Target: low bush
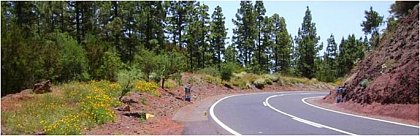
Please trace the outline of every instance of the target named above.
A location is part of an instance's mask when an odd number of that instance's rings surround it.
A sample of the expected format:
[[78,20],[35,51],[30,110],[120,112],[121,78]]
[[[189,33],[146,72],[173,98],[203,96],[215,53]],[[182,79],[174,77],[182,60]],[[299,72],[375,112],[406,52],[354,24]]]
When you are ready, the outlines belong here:
[[225,81],[229,81],[231,78],[233,74],[233,72],[235,68],[235,64],[233,63],[224,63],[221,68],[221,72],[220,73],[221,75],[221,79]]
[[272,81],[273,82],[278,82],[279,81],[279,77],[276,75],[270,74],[266,74],[264,75],[263,76],[263,77],[268,79]]
[[249,89],[250,86],[248,86],[249,84],[244,80],[240,78],[236,77],[230,81],[234,87],[235,86],[236,86],[240,88],[241,89]]
[[369,79],[364,79],[358,84],[364,88],[366,88],[369,84],[370,83]]
[[256,88],[261,89],[265,87],[263,86],[267,84],[265,79],[263,78],[259,78],[257,79],[252,83],[254,84]]
[[164,85],[164,87],[169,89],[174,88],[178,86],[176,82],[177,81],[171,80],[167,80]]
[[271,79],[267,78],[265,78],[265,80],[266,84],[271,85],[273,84],[273,81]]

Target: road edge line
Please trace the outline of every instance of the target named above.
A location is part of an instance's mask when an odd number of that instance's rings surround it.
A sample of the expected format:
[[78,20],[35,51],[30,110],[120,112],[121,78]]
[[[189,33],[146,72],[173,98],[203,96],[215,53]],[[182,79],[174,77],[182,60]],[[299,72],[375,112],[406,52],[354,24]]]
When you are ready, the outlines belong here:
[[309,125],[313,126],[313,124],[308,124],[308,122],[315,123],[319,126],[324,128],[328,129],[342,133],[350,135],[358,135],[353,133],[352,133],[342,130],[328,126],[318,123],[310,121],[311,120],[306,120],[290,114],[286,113],[275,108],[269,104],[268,100],[271,98],[282,96],[284,95],[274,95],[267,97],[265,101],[268,107],[275,111],[287,116],[291,117],[292,119],[295,118],[296,122],[297,121],[299,120],[296,120],[297,119],[301,120],[299,122]]
[[217,124],[230,133],[234,135],[242,135],[231,128],[226,125],[218,119],[214,113],[214,107],[220,102],[225,99],[235,96],[236,95],[230,95],[232,96],[227,96],[215,102],[210,108],[210,115],[211,117]]
[[307,99],[319,97],[324,97],[322,96],[316,96],[314,97],[308,97],[301,99],[302,102],[310,106],[324,110],[337,113],[351,116],[367,119],[378,121],[394,124],[399,125],[406,126],[410,127],[419,128],[419,126],[416,126],[402,123],[396,122],[385,120],[374,118],[358,115],[347,113],[339,111],[334,110],[321,107],[311,104],[305,101],[307,100]]

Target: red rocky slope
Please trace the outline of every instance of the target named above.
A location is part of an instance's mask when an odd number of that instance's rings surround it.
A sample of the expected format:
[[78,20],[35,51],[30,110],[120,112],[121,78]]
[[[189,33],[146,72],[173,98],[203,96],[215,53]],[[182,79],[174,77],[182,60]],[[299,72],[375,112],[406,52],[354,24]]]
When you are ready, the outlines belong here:
[[[348,93],[344,96],[344,101],[351,101],[362,104],[380,103],[383,104],[419,104],[419,17],[418,6],[416,6],[410,14],[400,20],[395,31],[385,34],[382,38],[379,46],[362,60],[353,70],[346,82],[346,88]],[[330,101],[334,101],[336,93],[333,90],[329,95],[324,98]],[[368,81],[365,88],[361,83]]]

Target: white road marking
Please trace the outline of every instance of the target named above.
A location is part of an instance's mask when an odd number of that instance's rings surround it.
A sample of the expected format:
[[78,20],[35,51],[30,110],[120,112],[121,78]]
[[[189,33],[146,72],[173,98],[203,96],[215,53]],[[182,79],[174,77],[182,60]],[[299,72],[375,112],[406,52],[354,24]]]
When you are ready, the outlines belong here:
[[325,128],[336,131],[342,133],[350,135],[357,135],[343,130],[342,130],[328,126],[313,122],[308,120],[302,119],[293,115],[286,113],[277,109],[270,105],[268,101],[270,100],[268,99],[275,97],[282,96],[284,95],[272,95],[274,96],[267,97],[265,101],[268,107],[280,113],[290,117],[293,119],[298,120],[300,122],[310,125],[314,126],[315,124],[318,128],[320,127]]
[[300,122],[314,126],[319,128],[323,128],[321,127],[323,126],[317,123],[306,120],[300,118],[294,117],[296,118],[291,118],[293,119]]
[[216,102],[211,106],[210,110],[210,114],[214,121],[220,126],[227,131],[234,135],[241,135],[241,134],[232,129],[226,125],[217,118],[214,113],[214,108],[219,102],[223,100],[234,96],[233,94],[232,96],[228,96],[221,99]]
[[[211,106],[209,110],[210,110],[210,116],[217,124],[230,133],[234,135],[242,135],[231,128],[229,127],[217,118],[214,112],[214,108],[217,104],[223,100],[236,96],[250,95],[259,94],[268,94],[275,93],[279,94],[274,96],[281,96],[294,94],[298,94],[300,92],[305,92],[303,91],[295,91],[291,92],[271,92],[253,93],[249,93],[233,95],[227,96],[217,101]],[[267,106],[268,106],[268,103],[266,102],[262,102]]]
[[[312,98],[316,98],[314,97],[306,97],[308,98],[304,98],[303,97],[302,102],[310,106],[321,109],[328,111],[337,113],[351,116],[367,119],[378,121],[394,124],[399,125],[406,126],[410,127],[419,128],[419,126],[417,126],[406,124],[395,122],[390,121],[386,120],[379,119],[375,118],[366,117],[364,116],[356,115],[348,113],[337,111],[329,109],[328,109],[314,105],[307,102],[306,101],[306,100]],[[315,96],[318,97],[324,97],[322,96]]]
[[265,102],[262,103],[264,104],[262,105],[267,106]]

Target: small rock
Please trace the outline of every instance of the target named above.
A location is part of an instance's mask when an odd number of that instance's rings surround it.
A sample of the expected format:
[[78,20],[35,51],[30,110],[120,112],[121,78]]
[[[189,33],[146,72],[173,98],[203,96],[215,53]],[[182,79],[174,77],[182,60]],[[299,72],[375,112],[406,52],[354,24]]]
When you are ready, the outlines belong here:
[[120,111],[130,111],[130,106],[129,105],[125,105],[122,107],[118,107],[117,110]]

